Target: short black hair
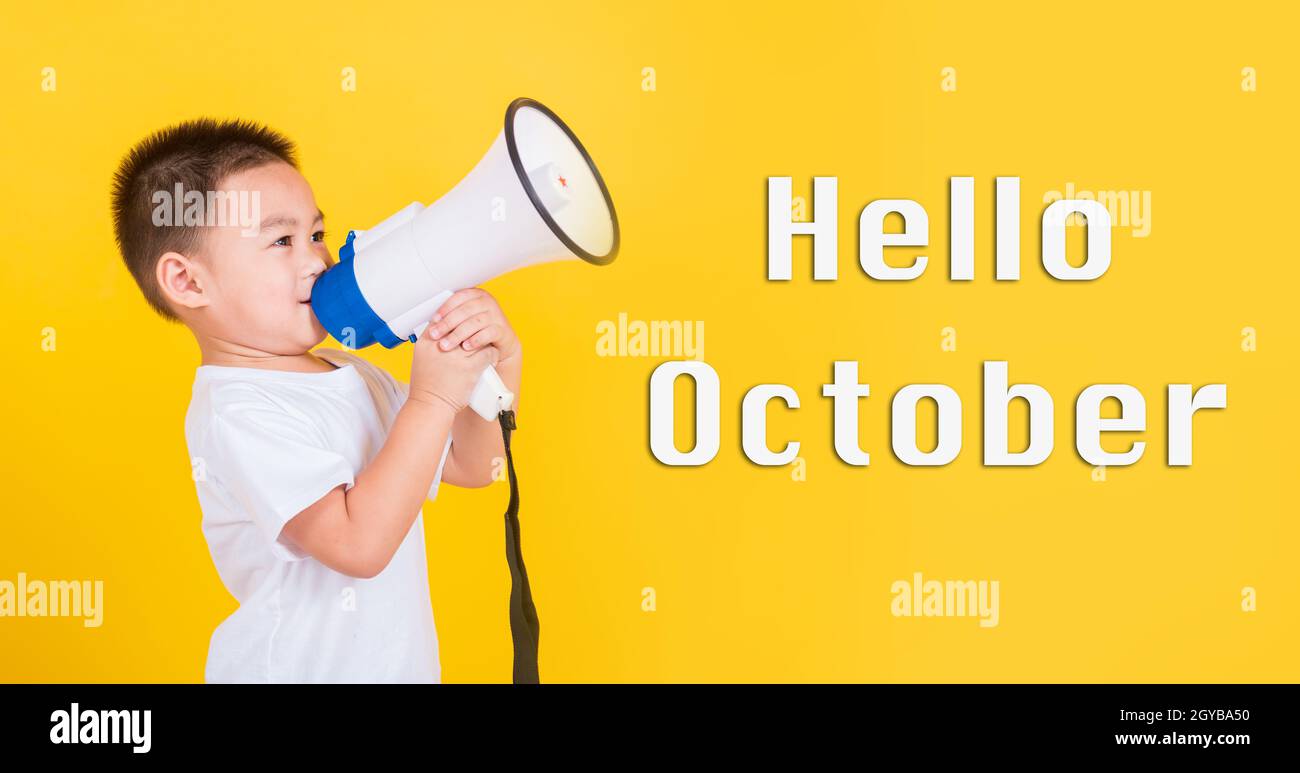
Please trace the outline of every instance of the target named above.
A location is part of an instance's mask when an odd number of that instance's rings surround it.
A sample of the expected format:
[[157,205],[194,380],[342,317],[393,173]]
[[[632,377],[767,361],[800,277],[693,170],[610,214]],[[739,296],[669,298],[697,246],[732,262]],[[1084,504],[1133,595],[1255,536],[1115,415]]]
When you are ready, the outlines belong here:
[[165,252],[191,253],[201,245],[201,227],[177,223],[163,227],[154,224],[154,194],[159,191],[172,192],[179,184],[184,191],[214,192],[228,175],[280,160],[298,169],[295,145],[287,137],[265,126],[250,121],[201,118],[175,124],[151,134],[132,148],[122,160],[113,178],[112,207],[116,242],[127,267],[150,305],[169,321],[179,319],[165,301],[155,275],[156,262]]

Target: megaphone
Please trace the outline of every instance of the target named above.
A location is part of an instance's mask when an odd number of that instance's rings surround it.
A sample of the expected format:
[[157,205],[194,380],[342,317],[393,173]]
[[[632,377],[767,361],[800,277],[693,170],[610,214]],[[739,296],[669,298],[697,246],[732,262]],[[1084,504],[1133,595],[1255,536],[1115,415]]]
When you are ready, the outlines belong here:
[[[311,293],[312,310],[324,328],[346,348],[361,349],[377,342],[389,349],[418,338],[432,315],[455,290],[474,286],[516,268],[570,258],[602,266],[615,260],[619,245],[619,226],[609,192],[593,160],[568,126],[553,112],[535,100],[519,98],[508,105],[503,129],[475,168],[450,191],[427,207],[415,201],[368,230],[350,232],[339,254],[339,262],[317,278]],[[514,397],[490,365],[477,382],[468,404],[489,422],[512,405]]]

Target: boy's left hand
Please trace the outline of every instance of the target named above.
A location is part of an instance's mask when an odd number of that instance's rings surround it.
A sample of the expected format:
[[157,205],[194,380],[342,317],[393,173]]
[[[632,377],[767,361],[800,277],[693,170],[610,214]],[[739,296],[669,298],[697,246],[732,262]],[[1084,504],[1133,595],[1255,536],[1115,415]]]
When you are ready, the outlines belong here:
[[519,355],[521,347],[519,340],[494,297],[485,290],[475,287],[457,291],[447,299],[430,320],[429,335],[439,342],[440,349],[446,351],[458,345],[467,351],[475,351],[487,345],[495,345],[499,351],[498,366]]

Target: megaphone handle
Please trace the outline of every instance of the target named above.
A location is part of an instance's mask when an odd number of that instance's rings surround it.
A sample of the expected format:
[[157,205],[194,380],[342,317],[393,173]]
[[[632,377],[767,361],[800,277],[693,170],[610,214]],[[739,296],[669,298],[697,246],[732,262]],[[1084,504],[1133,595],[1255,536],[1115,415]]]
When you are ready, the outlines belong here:
[[469,402],[470,407],[483,418],[488,421],[496,421],[501,412],[510,409],[513,404],[514,395],[506,386],[495,369],[489,365],[482,373],[471,394]]

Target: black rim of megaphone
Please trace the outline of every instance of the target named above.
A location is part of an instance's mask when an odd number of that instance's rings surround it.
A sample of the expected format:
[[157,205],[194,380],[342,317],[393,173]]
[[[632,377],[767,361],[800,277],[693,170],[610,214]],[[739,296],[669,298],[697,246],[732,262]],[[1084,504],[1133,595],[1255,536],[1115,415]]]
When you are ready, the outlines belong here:
[[[562,243],[581,258],[595,265],[607,265],[615,259],[619,248],[620,238],[617,215],[610,195],[601,174],[585,148],[570,128],[552,111],[538,101],[528,98],[517,98],[509,105],[505,118],[505,134],[509,155],[518,177],[539,215]],[[585,250],[569,237],[548,212],[534,188],[521,160],[516,144],[513,127],[513,119],[516,112],[523,107],[533,108],[541,112],[561,128],[581,154],[597,183],[605,202],[611,221],[613,235],[611,247],[608,253],[602,256],[595,255]]]

